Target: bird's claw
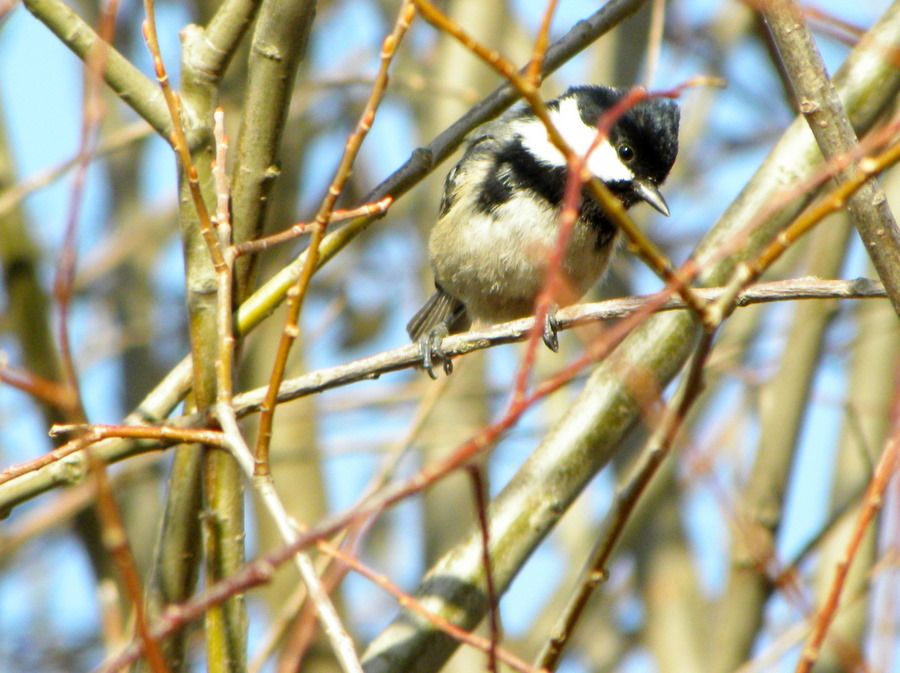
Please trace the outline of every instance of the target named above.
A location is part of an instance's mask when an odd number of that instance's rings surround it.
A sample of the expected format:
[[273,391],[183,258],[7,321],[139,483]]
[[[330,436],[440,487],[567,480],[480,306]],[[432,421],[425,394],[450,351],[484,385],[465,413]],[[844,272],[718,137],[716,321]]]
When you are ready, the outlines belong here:
[[559,323],[556,317],[556,307],[549,309],[545,317],[544,325],[542,337],[545,344],[552,352],[558,352],[559,346],[558,335],[559,327]]
[[432,380],[436,380],[437,376],[434,372],[433,368],[435,361],[441,361],[445,375],[449,376],[453,370],[453,364],[451,359],[443,352],[442,345],[443,338],[448,335],[448,328],[442,325],[435,328],[421,338],[419,342],[420,354],[422,361],[422,366]]

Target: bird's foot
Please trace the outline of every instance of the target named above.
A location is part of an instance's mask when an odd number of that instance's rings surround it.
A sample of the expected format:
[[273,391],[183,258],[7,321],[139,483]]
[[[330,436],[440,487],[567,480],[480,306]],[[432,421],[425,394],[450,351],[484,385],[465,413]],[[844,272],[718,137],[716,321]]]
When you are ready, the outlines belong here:
[[443,352],[442,345],[442,339],[448,335],[449,330],[446,325],[442,324],[435,327],[420,338],[419,343],[420,354],[423,368],[434,381],[438,378],[433,369],[435,362],[442,362],[443,370],[448,377],[453,371],[453,364],[451,359]]
[[545,317],[543,332],[542,337],[545,344],[551,351],[558,352],[559,346],[558,336],[559,324],[556,315],[558,308],[555,306],[551,306]]

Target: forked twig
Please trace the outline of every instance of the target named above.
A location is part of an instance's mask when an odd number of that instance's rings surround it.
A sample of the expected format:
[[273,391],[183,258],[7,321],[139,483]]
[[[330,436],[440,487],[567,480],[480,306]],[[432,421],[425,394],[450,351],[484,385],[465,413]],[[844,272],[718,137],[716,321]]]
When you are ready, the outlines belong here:
[[[314,221],[295,224],[284,230],[265,237],[243,242],[235,245],[235,251],[238,256],[262,252],[276,245],[287,242],[313,231],[316,226]],[[334,210],[329,217],[329,224],[360,217],[378,217],[386,213],[393,201],[393,197],[387,196],[378,201],[360,206],[352,209],[340,210]]]

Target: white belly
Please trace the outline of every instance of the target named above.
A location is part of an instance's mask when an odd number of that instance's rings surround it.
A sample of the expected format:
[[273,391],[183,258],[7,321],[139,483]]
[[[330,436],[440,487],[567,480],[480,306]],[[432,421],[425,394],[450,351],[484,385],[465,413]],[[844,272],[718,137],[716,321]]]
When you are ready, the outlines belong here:
[[[490,214],[477,213],[463,221],[455,213],[475,211],[469,208],[455,208],[437,223],[432,233],[429,248],[436,281],[449,293],[464,302],[472,318],[493,322],[504,321],[532,313],[535,300],[545,281],[546,265],[558,241],[558,212],[542,202],[526,198],[509,201]],[[556,303],[563,305],[578,301],[605,271],[613,247],[612,243],[597,251],[596,244],[597,236],[590,226],[579,219],[572,231],[563,264],[563,272],[566,288]]]

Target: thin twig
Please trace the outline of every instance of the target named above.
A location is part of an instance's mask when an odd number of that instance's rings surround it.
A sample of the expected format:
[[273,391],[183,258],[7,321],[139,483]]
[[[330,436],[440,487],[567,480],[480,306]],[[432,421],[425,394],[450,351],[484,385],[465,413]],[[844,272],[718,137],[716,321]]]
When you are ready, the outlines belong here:
[[142,25],[142,32],[153,61],[156,76],[172,121],[172,135],[169,140],[178,155],[182,169],[188,181],[189,191],[198,217],[200,229],[210,254],[216,272],[224,265],[222,253],[217,244],[216,235],[200,188],[198,174],[192,160],[189,146],[182,121],[182,112],[180,98],[171,88],[160,49],[156,29],[154,0],[143,0],[146,17]]
[[[158,443],[152,448],[147,447],[148,452],[171,444],[196,442],[225,447],[221,433],[212,430],[166,426],[86,425],[78,424],[54,425],[49,432],[51,437],[70,432],[79,435],[65,444],[35,459],[11,466],[0,472],[0,487],[6,483],[53,465],[81,451],[86,447],[97,442],[112,438],[148,439]],[[58,483],[77,483],[84,477],[84,465],[71,465],[69,470],[57,475]],[[113,457],[113,462],[144,451],[134,451],[132,446],[132,450]],[[86,427],[90,430],[85,434],[80,434]]]
[[105,70],[109,54],[109,47],[115,32],[115,22],[118,11],[118,0],[110,0],[101,10],[99,39],[93,49],[86,55],[84,78],[84,103],[76,170],[72,186],[68,216],[53,289],[58,311],[58,341],[63,377],[73,396],[73,403],[70,408],[74,419],[87,420],[80,394],[77,371],[72,352],[69,329],[69,318],[77,261],[77,234],[88,167],[96,145],[96,134],[104,112],[100,89],[102,74]]
[[[217,414],[228,442],[228,448],[257,494],[275,524],[284,543],[289,547],[297,540],[298,534],[296,523],[292,520],[277,493],[271,474],[258,475],[255,471],[255,459],[240,433],[232,408],[223,409],[221,404],[217,404]],[[309,596],[314,605],[321,624],[334,650],[336,657],[345,673],[362,673],[362,669],[351,638],[344,627],[335,608],[323,586],[316,569],[310,557],[298,548],[293,555],[294,562],[307,588]]]
[[44,403],[58,408],[63,414],[70,415],[78,406],[78,401],[71,387],[46,378],[32,372],[10,367],[6,361],[5,353],[0,352],[0,382],[17,389]]
[[397,49],[406,33],[415,14],[415,8],[411,0],[404,0],[392,32],[383,42],[380,67],[368,101],[354,131],[346,142],[345,150],[328,191],[315,217],[313,233],[301,272],[288,294],[288,306],[283,328],[270,378],[268,392],[261,409],[255,454],[257,474],[264,475],[270,472],[268,454],[279,387],[283,379],[289,353],[300,331],[299,321],[307,289],[318,264],[321,244],[334,207],[345,186],[362,143],[368,133],[388,84],[388,71]]
[[[417,345],[412,344],[330,368],[319,370],[285,381],[279,393],[279,402],[301,397],[362,380],[378,378],[385,373],[420,366],[421,359]],[[884,290],[878,282],[865,279],[850,281],[823,280],[807,278],[758,284],[740,293],[736,302],[740,306],[788,300],[842,298],[846,299],[885,298]],[[682,298],[670,297],[671,291],[664,291],[660,294],[616,299],[601,302],[575,305],[560,309],[556,315],[561,331],[603,320],[623,318],[654,304],[659,311],[682,310],[688,308]],[[444,338],[441,348],[450,358],[496,346],[525,340],[539,324],[532,318],[523,318],[515,321]],[[237,395],[235,402],[239,416],[256,411],[261,403],[264,387]],[[725,294],[726,288],[697,288],[695,293],[704,301],[715,301]]]
[[135,618],[136,628],[152,671],[156,673],[168,673],[169,669],[159,644],[150,634],[148,625],[141,581],[120,512],[111,488],[104,463],[96,458],[89,452],[89,459],[96,486],[96,508],[102,529],[102,542],[118,569]]
[[497,673],[498,669],[497,660],[497,653],[500,647],[501,630],[499,615],[499,598],[494,584],[490,546],[490,537],[488,513],[488,496],[479,465],[471,464],[465,469],[471,482],[481,539],[482,563],[484,568],[490,643],[488,654],[487,670],[491,673]]
[[[282,231],[265,237],[243,242],[235,245],[235,251],[238,256],[262,252],[276,245],[290,241],[315,229],[315,222],[303,222],[297,223]],[[351,209],[339,209],[332,212],[329,218],[329,224],[360,217],[378,217],[386,213],[393,201],[392,197],[387,196],[376,202],[370,203]]]
[[612,511],[607,516],[605,529],[591,553],[577,583],[577,587],[564,608],[551,635],[536,659],[536,667],[550,671],[555,670],[593,591],[608,577],[607,566],[612,553],[640,499],[660,466],[667,456],[688,412],[702,390],[702,372],[709,355],[713,340],[713,332],[704,332],[676,398],[669,406],[665,415],[642,452],[642,459],[616,498]]
[[[895,473],[900,453],[900,384],[895,389],[894,401],[891,409],[892,430],[867,491],[864,505],[857,517],[856,525],[840,560],[837,565],[830,589],[816,617],[814,627],[803,649],[803,653],[795,669],[796,673],[808,673],[816,662],[820,650],[837,610],[844,585],[851,566],[868,527],[883,504],[884,492]],[[895,367],[895,380],[900,371]]]
[[[10,213],[31,194],[52,184],[78,165],[81,160],[80,152],[73,157],[48,168],[40,170],[9,187],[0,191],[0,219]],[[110,133],[104,138],[98,141],[89,156],[87,161],[92,162],[109,154],[113,153],[149,136],[152,130],[144,121],[139,120],[123,126]]]
[[558,5],[558,0],[548,0],[532,52],[532,56],[527,68],[525,76],[534,86],[539,86],[541,81],[541,74],[549,40],[549,34],[552,21]]
[[559,299],[564,281],[562,268],[569,240],[579,215],[582,187],[582,171],[592,152],[606,134],[606,129],[598,130],[594,142],[583,157],[571,156],[568,162],[566,185],[558,225],[557,240],[549,255],[543,288],[538,296],[533,329],[531,330],[516,378],[509,404],[515,404],[524,397],[528,379],[536,358],[540,339],[551,308]]
[[376,572],[362,563],[358,559],[327,543],[320,543],[320,547],[357,573],[369,580],[394,597],[400,606],[412,611],[461,642],[488,654],[496,660],[504,663],[512,669],[521,673],[539,673],[539,671],[503,648],[495,646],[493,639],[486,639],[460,628],[448,620],[424,607],[421,602],[398,587],[386,576]]

